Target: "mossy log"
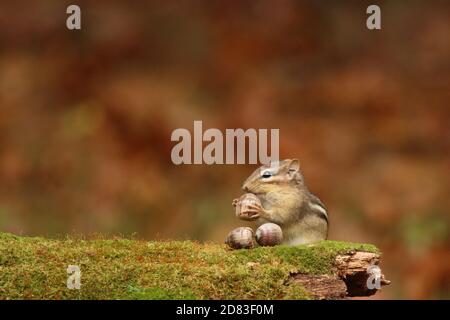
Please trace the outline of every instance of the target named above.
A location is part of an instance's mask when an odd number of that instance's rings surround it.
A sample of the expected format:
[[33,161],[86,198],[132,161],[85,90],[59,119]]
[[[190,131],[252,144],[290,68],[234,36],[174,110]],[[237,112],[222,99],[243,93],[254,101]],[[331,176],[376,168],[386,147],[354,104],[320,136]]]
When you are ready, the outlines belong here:
[[[377,289],[368,289],[366,283],[369,276],[368,267],[380,263],[380,252],[373,245],[326,241],[311,245],[263,247],[246,250],[231,250],[226,245],[188,241],[168,241],[158,242],[119,238],[107,239],[100,238],[88,240],[68,237],[64,239],[48,239],[36,237],[22,237],[0,232],[0,299],[338,299],[350,296],[364,296],[374,294]],[[71,275],[68,271],[68,265],[76,265],[80,271],[80,289],[69,289],[67,285]],[[389,283],[382,276],[381,285]]]

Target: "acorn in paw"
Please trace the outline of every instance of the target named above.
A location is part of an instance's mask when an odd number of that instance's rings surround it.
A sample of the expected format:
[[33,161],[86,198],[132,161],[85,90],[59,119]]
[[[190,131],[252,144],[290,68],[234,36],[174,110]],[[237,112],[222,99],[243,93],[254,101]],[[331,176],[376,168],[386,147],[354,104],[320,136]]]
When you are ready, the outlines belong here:
[[232,204],[235,208],[235,214],[239,219],[244,220],[250,221],[255,220],[259,218],[259,213],[261,210],[261,203],[259,199],[256,195],[250,193],[246,193],[239,198],[238,199],[234,199]]

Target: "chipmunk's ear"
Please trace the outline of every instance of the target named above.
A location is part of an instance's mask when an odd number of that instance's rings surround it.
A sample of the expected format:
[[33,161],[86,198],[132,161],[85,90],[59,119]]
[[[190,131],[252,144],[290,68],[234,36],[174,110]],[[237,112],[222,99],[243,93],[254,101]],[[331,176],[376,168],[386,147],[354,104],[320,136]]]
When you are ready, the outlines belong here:
[[290,173],[291,172],[294,173],[299,171],[300,164],[298,159],[294,159],[290,160],[290,161],[288,165],[288,169]]

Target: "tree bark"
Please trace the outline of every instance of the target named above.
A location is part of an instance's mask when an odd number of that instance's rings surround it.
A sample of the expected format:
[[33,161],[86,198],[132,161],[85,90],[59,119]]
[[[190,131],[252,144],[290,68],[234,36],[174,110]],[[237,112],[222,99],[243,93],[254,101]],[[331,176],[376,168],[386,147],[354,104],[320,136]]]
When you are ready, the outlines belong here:
[[335,271],[333,275],[312,275],[300,273],[291,273],[287,284],[298,284],[303,286],[314,299],[343,299],[347,297],[364,296],[370,296],[376,293],[381,287],[390,283],[384,276],[378,266],[380,262],[380,255],[376,253],[353,251],[346,254],[338,255],[335,259],[334,263]]

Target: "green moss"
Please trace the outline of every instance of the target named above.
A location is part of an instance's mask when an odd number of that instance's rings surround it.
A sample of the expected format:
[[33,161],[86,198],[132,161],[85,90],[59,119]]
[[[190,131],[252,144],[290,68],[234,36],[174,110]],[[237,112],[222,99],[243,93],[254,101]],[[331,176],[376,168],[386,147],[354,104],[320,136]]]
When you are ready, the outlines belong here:
[[130,286],[128,289],[129,298],[139,300],[195,300],[196,298],[194,294],[188,289],[183,288],[179,288],[175,291],[171,291],[163,288],[151,288],[143,289]]
[[[21,237],[9,234],[0,233],[0,299],[198,299],[309,299],[308,294],[301,286],[283,285],[290,272],[304,272],[312,274],[329,274],[333,272],[333,262],[337,254],[356,250],[378,252],[377,248],[372,245],[325,241],[313,245],[295,246],[260,247],[250,250],[231,250],[224,245],[186,241],[151,242],[118,238],[87,240],[67,237],[57,240],[32,237]],[[68,265],[78,265],[81,270],[81,290],[69,290],[66,286]]]

